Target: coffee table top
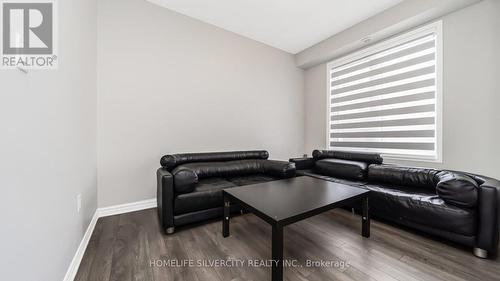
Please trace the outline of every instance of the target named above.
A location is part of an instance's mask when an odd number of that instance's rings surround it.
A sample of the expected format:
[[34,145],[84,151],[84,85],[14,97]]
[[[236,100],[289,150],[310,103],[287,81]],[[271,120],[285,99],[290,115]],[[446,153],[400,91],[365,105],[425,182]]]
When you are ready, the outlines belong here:
[[278,223],[289,224],[297,221],[343,205],[349,202],[358,200],[366,196],[371,191],[360,188],[305,176],[287,179],[274,181],[258,184],[225,189],[224,193],[237,200],[259,216],[270,223]]

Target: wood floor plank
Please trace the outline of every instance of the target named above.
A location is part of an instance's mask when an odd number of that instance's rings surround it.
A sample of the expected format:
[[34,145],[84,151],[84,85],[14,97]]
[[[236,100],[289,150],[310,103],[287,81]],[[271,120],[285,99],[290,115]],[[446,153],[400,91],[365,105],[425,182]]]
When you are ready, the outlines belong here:
[[148,263],[151,268],[153,276],[153,280],[158,281],[170,280],[174,280],[174,272],[171,268],[163,266],[162,261],[165,261],[172,257],[169,255],[165,244],[163,231],[161,229],[159,221],[157,217],[157,209],[149,209],[137,213],[143,214],[141,219],[147,233],[149,250],[149,258]]
[[97,221],[96,229],[102,229],[96,233],[95,229],[90,240],[97,241],[95,246],[86,249],[83,260],[90,259],[91,261],[89,267],[80,267],[77,273],[75,280],[84,281],[90,280],[95,281],[106,281],[110,280],[113,255],[113,249],[117,234],[119,217],[117,216],[101,218]]
[[[188,231],[181,231],[174,235],[168,235],[164,236],[164,239],[166,247],[166,254],[169,260],[174,260],[182,261],[189,260],[190,253],[187,252],[184,246],[185,240],[186,242],[189,236]],[[180,266],[168,267],[163,267],[168,271],[172,270],[173,274],[173,279],[165,279],[169,281],[172,280],[178,281],[188,280],[199,281],[197,275],[192,268],[185,266]]]
[[[492,260],[486,260],[475,258],[471,258],[471,250],[463,247],[450,246],[449,243],[440,243],[439,239],[434,239],[411,232],[406,231],[384,224],[375,224],[378,229],[370,239],[375,242],[372,247],[378,249],[386,249],[390,247],[391,251],[385,251],[388,253],[399,253],[402,255],[400,259],[412,265],[414,263],[424,263],[431,267],[428,270],[435,269],[439,270],[441,276],[449,273],[461,280],[495,280],[500,272],[500,264]],[[470,270],[471,266],[478,270]],[[339,217],[344,216],[341,213]],[[343,219],[336,219],[338,221]]]
[[[321,281],[325,280],[348,281],[368,280],[389,281],[470,281],[487,281],[500,280],[500,258],[484,260],[474,257],[468,249],[425,235],[373,220],[371,238],[362,238],[360,217],[344,210],[334,210],[286,227],[284,233],[284,259],[299,261],[300,266],[284,268],[284,279],[288,281]],[[268,260],[271,255],[271,227],[251,213],[231,218],[231,236],[227,238],[222,237],[220,220],[178,229],[173,235],[165,235],[160,227],[156,208],[99,219],[77,274],[76,281],[154,281],[203,281],[250,280],[259,281],[270,280],[271,270],[267,267],[251,267],[246,264],[242,267],[180,266],[154,266],[154,261],[182,260],[205,261],[236,259],[247,261],[251,259]],[[347,267],[306,267],[307,260],[318,261],[324,260],[347,262]]]
[[133,280],[143,280],[154,281],[152,268],[149,263],[150,257],[149,237],[148,234],[147,227],[144,223],[143,219],[144,215],[139,212],[134,212],[130,214],[130,220],[131,224],[135,226],[136,232],[137,234],[135,239],[137,243],[130,243],[135,244],[133,249],[134,253],[133,259],[134,265],[132,274]]
[[119,224],[113,249],[113,259],[111,269],[112,274],[111,275],[110,281],[130,281],[134,280],[134,270],[136,266],[135,261],[135,257],[137,254],[137,246],[139,242],[137,238],[138,234],[137,226],[131,220],[133,214],[119,215]]

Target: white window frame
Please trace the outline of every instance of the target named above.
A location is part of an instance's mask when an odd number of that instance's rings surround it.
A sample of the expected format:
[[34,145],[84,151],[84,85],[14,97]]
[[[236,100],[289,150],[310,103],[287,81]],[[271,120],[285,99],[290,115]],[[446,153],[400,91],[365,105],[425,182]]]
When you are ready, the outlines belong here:
[[[331,117],[330,113],[331,107],[331,77],[330,70],[334,68],[353,61],[390,48],[397,45],[420,37],[428,33],[436,33],[436,39],[436,105],[435,115],[436,121],[436,129],[435,133],[436,139],[436,156],[429,156],[407,155],[381,153],[384,159],[393,160],[399,160],[418,161],[442,163],[443,125],[443,57],[443,49],[442,20],[435,22],[382,41],[370,46],[364,48],[327,63],[326,67],[327,85],[326,104],[327,108],[326,113],[327,126],[326,131],[326,149],[331,149],[330,144]],[[334,147],[335,150],[353,151],[352,149],[339,147]]]

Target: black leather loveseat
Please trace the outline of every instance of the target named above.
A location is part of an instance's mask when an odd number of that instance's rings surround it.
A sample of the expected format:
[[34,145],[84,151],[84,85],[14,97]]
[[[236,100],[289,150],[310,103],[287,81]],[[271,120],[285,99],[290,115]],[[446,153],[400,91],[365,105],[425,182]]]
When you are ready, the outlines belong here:
[[[161,167],[157,171],[157,196],[158,212],[162,227],[169,234],[174,232],[175,227],[218,217],[222,217],[223,209],[222,189],[271,181],[295,176],[296,169],[293,163],[279,161],[267,160],[269,155],[267,151],[237,151],[231,152],[196,153],[166,155],[161,158]],[[237,212],[241,209],[236,205],[232,207],[232,212]]]
[[496,254],[499,240],[500,206],[500,182],[495,179],[463,172],[399,166],[382,164],[382,158],[377,154],[354,153],[337,151],[315,150],[312,158],[305,158],[289,159],[297,165],[297,174],[309,176],[351,185],[371,190],[370,199],[370,212],[373,216],[412,228],[474,248],[474,255],[484,258],[491,254]]

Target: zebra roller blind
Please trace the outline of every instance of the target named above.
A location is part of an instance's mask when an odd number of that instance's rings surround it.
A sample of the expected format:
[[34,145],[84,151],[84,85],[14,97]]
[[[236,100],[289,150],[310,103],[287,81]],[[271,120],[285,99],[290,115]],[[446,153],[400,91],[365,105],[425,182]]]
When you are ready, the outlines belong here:
[[329,64],[329,134],[328,144],[330,149],[377,152],[389,156],[438,160],[440,147],[440,92],[439,87],[441,78],[438,74],[440,66],[440,26],[436,23],[431,25],[376,45]]

